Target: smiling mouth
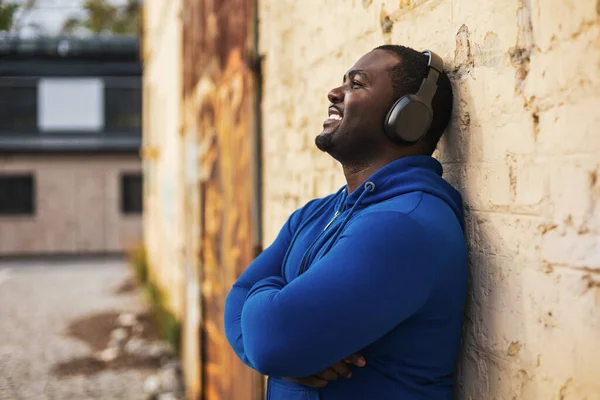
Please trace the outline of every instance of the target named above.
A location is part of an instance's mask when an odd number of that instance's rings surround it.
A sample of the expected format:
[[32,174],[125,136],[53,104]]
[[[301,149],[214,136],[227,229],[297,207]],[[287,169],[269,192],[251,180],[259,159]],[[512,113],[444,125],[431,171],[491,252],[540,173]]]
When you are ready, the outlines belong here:
[[343,118],[342,114],[336,109],[332,107],[329,109],[328,120],[330,120],[341,121]]

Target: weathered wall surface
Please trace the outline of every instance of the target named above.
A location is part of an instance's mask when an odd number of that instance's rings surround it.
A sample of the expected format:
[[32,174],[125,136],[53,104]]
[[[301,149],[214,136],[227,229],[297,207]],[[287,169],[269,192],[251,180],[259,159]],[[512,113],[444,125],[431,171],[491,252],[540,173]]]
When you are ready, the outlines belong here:
[[[232,284],[255,256],[255,222],[253,218],[255,161],[254,76],[250,67],[254,45],[254,2],[250,0],[223,0],[218,2],[203,0],[184,0],[183,9],[187,11],[183,19],[184,66],[183,70],[184,126],[188,164],[185,169],[189,186],[186,195],[191,215],[196,215],[199,228],[190,230],[199,242],[190,246],[199,248],[193,254],[198,257],[199,274],[192,276],[200,281],[201,319],[199,334],[202,357],[201,364],[202,378],[201,387],[203,398],[211,400],[248,399],[261,399],[262,385],[261,377],[242,363],[232,350],[225,337],[223,317],[225,299]],[[189,170],[198,167],[199,175]]]
[[255,77],[251,68],[253,64],[255,16],[254,2],[250,0],[228,0],[217,2],[205,0],[151,1],[145,5],[144,20],[144,157],[146,197],[145,222],[146,244],[154,278],[163,288],[182,323],[182,358],[188,398],[223,399],[257,399],[262,397],[262,378],[239,360],[227,342],[224,333],[223,315],[225,298],[234,281],[255,256],[257,242],[255,212],[256,139],[255,130]]
[[154,0],[145,2],[143,23],[144,105],[143,148],[142,153],[144,173],[144,192],[145,198],[144,223],[145,243],[155,282],[159,284],[167,295],[168,305],[177,316],[182,317],[184,300],[183,276],[184,278],[183,255],[184,238],[183,223],[185,217],[183,213],[183,143],[180,136],[181,126],[181,92],[182,47],[180,14],[181,10],[181,0]]
[[259,2],[260,53],[264,54],[263,150],[264,154],[264,245],[270,243],[290,213],[312,197],[327,194],[344,184],[340,168],[324,154],[320,154],[312,144],[327,113],[327,94],[357,58],[377,45],[389,42],[408,45],[417,49],[431,48],[444,58],[455,87],[456,105],[452,126],[436,154],[445,164],[446,176],[465,196],[471,254],[471,285],[459,379],[459,399],[486,399],[600,399],[600,178],[600,137],[596,132],[600,121],[600,4],[595,0],[521,0],[443,1],[439,0],[361,1],[284,0]]

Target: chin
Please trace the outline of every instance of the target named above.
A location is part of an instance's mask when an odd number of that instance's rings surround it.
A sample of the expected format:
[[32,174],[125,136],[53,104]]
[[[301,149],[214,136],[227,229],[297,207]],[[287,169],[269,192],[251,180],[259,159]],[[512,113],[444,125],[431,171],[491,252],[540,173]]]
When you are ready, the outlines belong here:
[[332,144],[332,132],[322,132],[322,133],[318,135],[315,139],[315,144],[318,149],[324,152],[328,152],[331,150]]

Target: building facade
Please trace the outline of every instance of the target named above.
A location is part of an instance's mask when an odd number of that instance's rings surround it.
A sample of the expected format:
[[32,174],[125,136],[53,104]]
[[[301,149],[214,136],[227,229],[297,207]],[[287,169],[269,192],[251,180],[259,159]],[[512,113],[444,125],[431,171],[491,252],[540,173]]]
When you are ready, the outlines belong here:
[[25,39],[8,36],[0,39],[0,256],[45,254],[121,253],[141,239],[142,179],[140,158],[142,105],[141,77],[142,73],[139,57],[139,46],[137,38],[96,38],[92,39],[58,38]]

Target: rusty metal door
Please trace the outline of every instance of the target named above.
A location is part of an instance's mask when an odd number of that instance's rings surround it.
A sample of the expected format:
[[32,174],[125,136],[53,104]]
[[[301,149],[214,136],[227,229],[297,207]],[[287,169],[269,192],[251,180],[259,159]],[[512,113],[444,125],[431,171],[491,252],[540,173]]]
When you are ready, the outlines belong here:
[[256,89],[256,77],[249,62],[255,50],[255,0],[184,0],[183,11],[184,103],[189,114],[190,104],[195,111],[195,124],[198,137],[200,166],[200,271],[199,275],[201,295],[200,360],[202,398],[210,400],[257,400],[262,398],[263,381],[260,375],[243,364],[236,356],[226,340],[223,327],[224,304],[230,286],[256,255],[257,232],[256,227],[258,220],[256,216],[257,168]]

